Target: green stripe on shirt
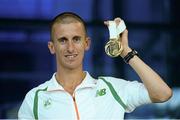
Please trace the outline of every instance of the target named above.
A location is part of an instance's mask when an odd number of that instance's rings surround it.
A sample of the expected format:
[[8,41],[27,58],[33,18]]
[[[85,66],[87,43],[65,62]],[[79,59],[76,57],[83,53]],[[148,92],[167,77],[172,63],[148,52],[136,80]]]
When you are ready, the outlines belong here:
[[38,120],[38,93],[41,91],[47,91],[47,88],[49,87],[47,87],[43,89],[38,89],[35,93],[34,101],[33,110],[35,120]]
[[101,79],[106,83],[110,90],[115,100],[126,110],[127,106],[125,105],[117,93],[111,83],[105,80],[105,78],[101,77],[98,78]]

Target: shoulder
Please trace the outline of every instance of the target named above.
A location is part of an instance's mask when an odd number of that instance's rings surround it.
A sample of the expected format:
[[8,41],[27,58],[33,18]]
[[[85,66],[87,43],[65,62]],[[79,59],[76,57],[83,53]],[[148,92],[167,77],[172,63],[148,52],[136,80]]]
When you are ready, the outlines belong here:
[[33,99],[35,95],[38,91],[43,91],[47,90],[47,89],[49,85],[50,83],[51,85],[51,81],[49,80],[33,88],[26,94],[25,98],[28,99]]
[[[102,76],[98,77],[98,79],[99,83],[101,80],[101,84],[105,84],[110,83],[112,86],[113,88],[114,86],[115,90],[119,91],[123,92],[121,91],[125,91],[127,93],[133,91],[142,87],[144,87],[144,86],[141,82],[135,81],[131,81],[119,78],[107,76]],[[124,92],[123,93],[124,95]]]
[[120,86],[118,87],[123,86],[121,87],[125,86],[131,82],[120,78],[119,78],[108,76],[100,76],[99,78],[98,76],[98,81],[102,81],[101,80],[109,82],[114,86]]

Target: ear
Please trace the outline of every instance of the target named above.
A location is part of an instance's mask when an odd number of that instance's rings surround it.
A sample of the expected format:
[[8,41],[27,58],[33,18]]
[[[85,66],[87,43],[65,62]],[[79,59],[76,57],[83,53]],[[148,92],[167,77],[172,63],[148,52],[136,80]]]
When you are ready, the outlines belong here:
[[90,49],[91,41],[90,37],[86,37],[85,43],[86,45],[85,46],[85,50],[88,51]]
[[55,54],[55,52],[54,43],[51,41],[48,42],[48,47],[50,51],[51,54]]

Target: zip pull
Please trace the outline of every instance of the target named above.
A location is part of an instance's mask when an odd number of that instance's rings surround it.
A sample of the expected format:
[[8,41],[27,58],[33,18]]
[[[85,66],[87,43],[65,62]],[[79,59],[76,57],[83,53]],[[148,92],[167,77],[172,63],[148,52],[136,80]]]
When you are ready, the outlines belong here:
[[75,103],[75,97],[73,95],[73,100]]
[[80,120],[80,118],[77,105],[76,102],[75,96],[74,93],[72,97],[73,99],[74,105],[77,118],[77,120]]

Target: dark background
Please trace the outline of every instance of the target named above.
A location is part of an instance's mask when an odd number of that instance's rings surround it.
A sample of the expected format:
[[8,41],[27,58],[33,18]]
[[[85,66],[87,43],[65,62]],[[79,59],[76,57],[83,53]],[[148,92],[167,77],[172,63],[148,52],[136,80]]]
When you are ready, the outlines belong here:
[[174,94],[173,98],[169,101],[163,104],[146,105],[136,109],[134,112],[125,116],[127,118],[180,118],[180,88],[180,74],[180,36],[180,17],[179,13],[180,9],[180,0],[1,0],[0,3],[0,118],[17,118],[17,111],[26,93],[32,88],[47,80],[49,80],[56,69],[54,57],[51,55],[47,47],[47,43],[50,39],[49,32],[49,26],[51,19],[61,12],[70,11],[77,13],[84,18],[87,23],[88,33],[92,40],[91,50],[87,52],[84,62],[84,68],[92,74],[95,78],[99,76],[106,75],[132,80],[139,80],[138,76],[135,73],[128,65],[126,65],[120,57],[116,58],[111,58],[106,55],[104,51],[104,47],[109,37],[107,28],[103,24],[104,20],[112,19],[118,16],[125,20],[129,33],[129,42],[130,46],[138,51],[142,59],[156,71],[161,75],[171,88],[173,88]]

